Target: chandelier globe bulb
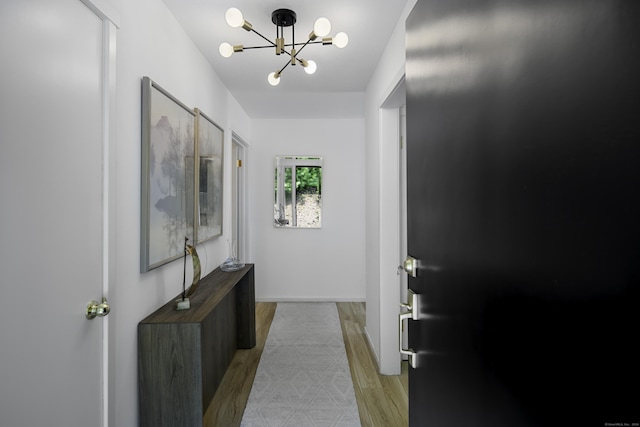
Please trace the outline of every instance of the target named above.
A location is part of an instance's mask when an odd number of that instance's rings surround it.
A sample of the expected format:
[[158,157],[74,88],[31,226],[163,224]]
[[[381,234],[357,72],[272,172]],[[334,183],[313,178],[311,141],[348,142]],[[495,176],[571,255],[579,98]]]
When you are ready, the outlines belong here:
[[269,84],[273,86],[277,86],[280,82],[280,77],[279,73],[275,72],[273,72],[268,75],[268,80]]
[[224,58],[228,58],[232,56],[234,52],[234,49],[232,45],[226,42],[224,42],[220,44],[219,48],[219,52]]
[[330,21],[326,18],[325,17],[321,17],[316,20],[314,25],[313,32],[316,36],[320,37],[324,37],[328,35],[331,30],[331,25]]
[[239,9],[232,7],[227,10],[225,16],[226,21],[228,25],[234,28],[240,28],[244,23],[244,18],[242,13]]
[[317,65],[315,61],[311,60],[308,60],[307,62],[308,64],[305,68],[304,66],[304,70],[307,74],[311,75],[315,73],[317,69]]
[[343,32],[339,32],[333,39],[332,44],[341,49],[347,46],[349,39],[347,34]]

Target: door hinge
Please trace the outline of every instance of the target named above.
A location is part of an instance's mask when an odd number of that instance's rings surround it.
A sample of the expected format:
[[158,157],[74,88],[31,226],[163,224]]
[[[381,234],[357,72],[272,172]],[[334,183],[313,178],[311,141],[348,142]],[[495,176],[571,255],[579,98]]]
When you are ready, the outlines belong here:
[[241,168],[242,166],[242,159],[241,161],[240,159],[236,161],[236,164],[237,168]]

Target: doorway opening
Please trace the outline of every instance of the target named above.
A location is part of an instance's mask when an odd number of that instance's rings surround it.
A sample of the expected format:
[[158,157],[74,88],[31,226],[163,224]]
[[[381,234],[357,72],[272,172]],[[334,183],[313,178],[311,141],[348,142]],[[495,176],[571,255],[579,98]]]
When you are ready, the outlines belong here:
[[231,214],[232,222],[232,227],[231,238],[236,244],[237,257],[241,260],[247,258],[246,247],[247,249],[246,234],[246,164],[245,159],[248,146],[234,131],[232,134],[232,192],[232,210]]
[[380,149],[380,222],[385,225],[380,228],[380,354],[379,361],[380,373],[388,375],[398,375],[401,371],[399,323],[399,304],[406,301],[407,278],[397,270],[406,256],[406,163],[403,115],[406,96],[404,76],[400,76],[379,109]]

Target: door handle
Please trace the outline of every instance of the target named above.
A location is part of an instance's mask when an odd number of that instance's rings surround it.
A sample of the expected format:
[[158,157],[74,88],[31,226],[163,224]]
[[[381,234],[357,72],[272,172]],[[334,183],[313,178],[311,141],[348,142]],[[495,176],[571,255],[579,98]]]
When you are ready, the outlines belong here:
[[409,312],[404,313],[399,313],[399,351],[401,355],[407,355],[409,359],[409,363],[412,368],[417,368],[417,354],[414,350],[410,349],[404,349],[402,340],[403,334],[403,325],[404,327],[403,321],[406,319],[411,319],[413,313]]
[[408,291],[408,303],[400,303],[400,307],[408,311],[399,314],[399,351],[401,355],[407,355],[409,359],[409,363],[412,368],[418,368],[418,360],[417,353],[413,350],[403,348],[403,334],[404,320],[420,320],[420,298],[419,294],[415,294],[410,288]]
[[87,319],[92,319],[96,317],[96,316],[103,317],[107,316],[110,312],[110,307],[106,298],[104,296],[101,303],[95,301],[91,301],[87,306],[85,311],[85,315]]

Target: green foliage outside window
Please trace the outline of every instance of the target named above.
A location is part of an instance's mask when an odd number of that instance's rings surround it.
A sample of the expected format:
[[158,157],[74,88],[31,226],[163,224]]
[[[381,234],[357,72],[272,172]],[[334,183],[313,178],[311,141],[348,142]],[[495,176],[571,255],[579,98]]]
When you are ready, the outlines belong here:
[[[314,193],[319,192],[321,180],[321,167],[308,167],[297,167],[296,172],[296,193]],[[285,168],[285,178],[284,185],[286,193],[290,193],[292,188],[292,176],[291,168]]]

